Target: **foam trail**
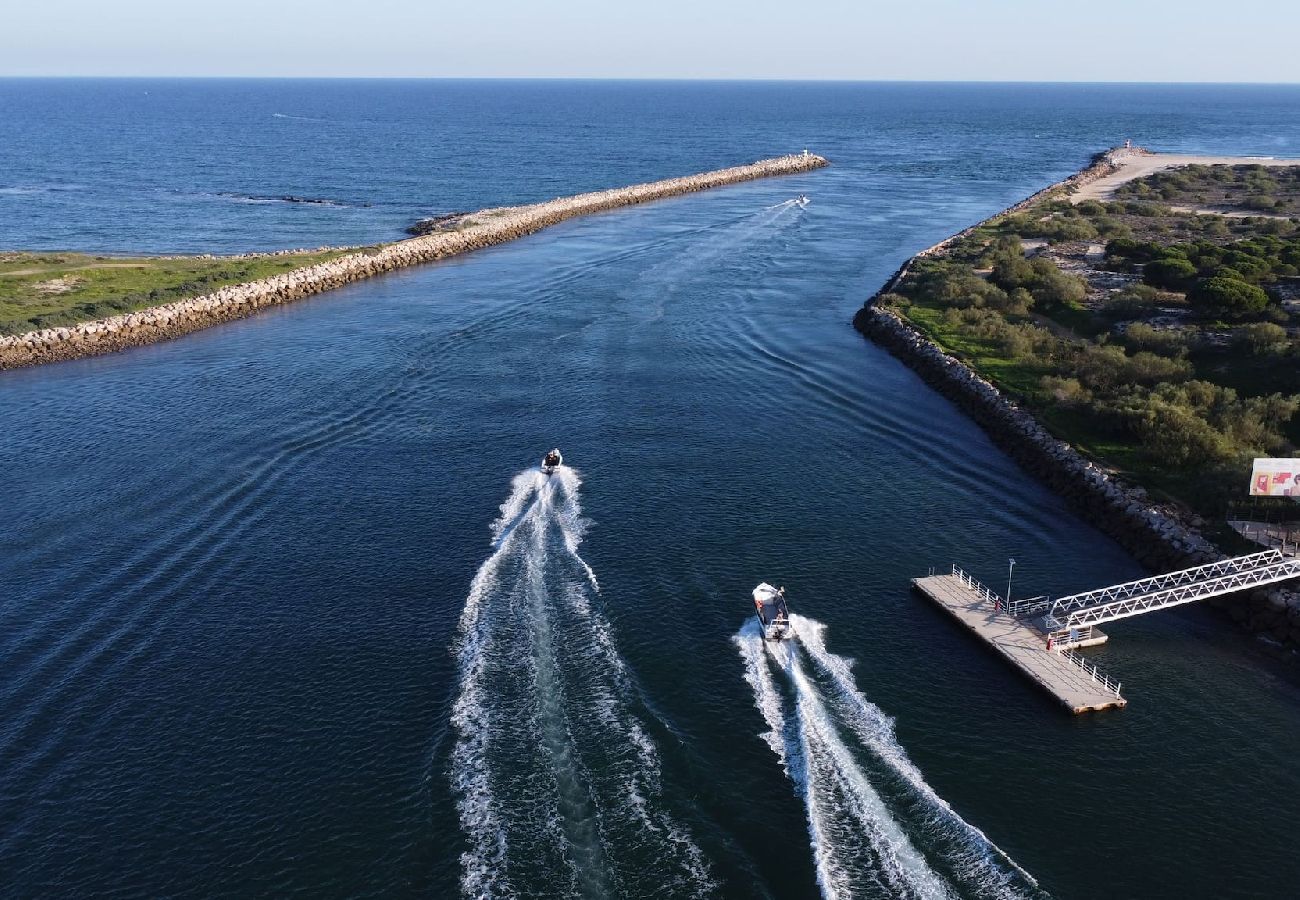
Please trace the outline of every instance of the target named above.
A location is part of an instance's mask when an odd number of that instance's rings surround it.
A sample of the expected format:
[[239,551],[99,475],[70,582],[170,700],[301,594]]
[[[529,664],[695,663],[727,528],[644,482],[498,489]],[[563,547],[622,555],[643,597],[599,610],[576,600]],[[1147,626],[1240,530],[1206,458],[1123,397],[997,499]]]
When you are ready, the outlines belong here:
[[739,650],[745,666],[745,678],[754,691],[756,704],[769,729],[761,735],[773,750],[804,800],[817,880],[823,896],[830,900],[849,896],[851,880],[826,832],[819,800],[810,781],[807,763],[808,745],[800,736],[789,734],[782,698],[769,668],[758,623],[752,618],[733,639]]
[[530,470],[519,473],[513,480],[510,494],[501,506],[499,516],[490,526],[493,536],[493,547],[499,548],[503,540],[519,522],[529,500],[535,492],[545,484],[545,476],[538,470]]
[[[808,679],[791,647],[779,644],[764,651],[764,643],[754,623],[737,638],[747,659],[747,675],[751,684],[760,683],[759,708],[767,715],[776,701],[762,681],[760,658],[765,651],[787,675],[794,694],[794,717],[785,728],[785,758],[794,762],[787,767],[805,802],[819,885],[826,898],[853,897],[853,885],[863,880],[873,880],[893,896],[940,900],[954,896],[940,875],[932,869],[904,832],[836,732],[835,724],[821,701],[816,686]],[[865,846],[857,847],[845,826],[851,823],[865,840]]]
[[514,883],[514,871],[530,881],[538,871],[548,872],[547,894],[568,897],[622,896],[652,871],[667,896],[712,897],[717,888],[704,855],[685,827],[665,806],[658,751],[635,709],[633,681],[598,608],[598,579],[578,551],[587,526],[577,494],[581,481],[574,470],[562,466],[550,477],[532,469],[517,475],[492,527],[492,552],[474,576],[467,597],[456,648],[460,687],[451,718],[457,733],[450,773],[468,849],[462,856],[462,890],[467,896],[513,898],[529,892]]
[[[525,563],[526,595],[531,606],[531,621],[536,652],[532,668],[541,746],[555,781],[557,810],[560,815],[560,824],[581,895],[591,897],[607,897],[610,892],[593,800],[586,786],[590,778],[576,752],[574,737],[570,728],[553,632],[546,584],[548,515],[542,515],[533,529]],[[554,493],[551,483],[540,487],[537,503],[543,513],[549,511]]]
[[[471,640],[475,637],[472,632],[485,596],[493,588],[502,560],[511,551],[510,538],[527,515],[535,512],[536,504],[526,506],[533,495],[544,483],[544,476],[538,470],[528,470],[517,475],[513,480],[511,493],[500,507],[500,516],[490,525],[493,535],[493,552],[474,575],[460,621],[460,632]],[[466,654],[462,645],[461,656]]]
[[[703,852],[684,826],[654,804],[662,793],[659,751],[640,721],[628,712],[635,691],[626,666],[615,645],[609,623],[592,604],[590,594],[581,583],[571,582],[563,593],[575,618],[574,631],[583,634],[583,649],[596,661],[583,687],[596,702],[594,713],[617,739],[619,745],[635,751],[611,762],[618,783],[616,789],[625,801],[607,813],[608,818],[628,818],[632,833],[647,834],[665,847],[654,854],[668,853],[664,860],[677,863],[677,872],[664,872],[662,885],[674,896],[710,896],[717,887]],[[578,552],[587,524],[576,496],[580,480],[573,470],[562,466],[556,473],[563,500],[556,513],[567,555],[580,568],[593,592],[599,590],[597,576]]]
[[[860,693],[853,681],[849,661],[826,652],[821,624],[797,614],[791,617],[796,639],[777,644],[765,643],[756,619],[749,620],[734,639],[744,663],[744,677],[754,691],[755,702],[769,729],[761,736],[771,746],[804,801],[819,889],[828,900],[858,895],[868,881],[883,895],[924,899],[963,896],[1014,898],[1042,895],[1035,881],[975,827],[966,822],[932,789],[895,739],[891,720]],[[885,776],[875,783],[872,776],[883,764]]]
[[701,270],[731,255],[736,248],[760,239],[778,231],[794,221],[790,214],[799,209],[797,202],[787,201],[761,210],[723,228],[707,237],[693,241],[685,251],[662,261],[645,270],[631,290],[631,299],[643,298],[646,293],[656,296],[675,291],[679,285]]
[[487,749],[494,722],[484,695],[483,679],[493,646],[493,636],[480,617],[484,602],[499,585],[499,571],[506,556],[513,550],[515,531],[525,518],[535,516],[540,506],[535,502],[525,511],[525,504],[540,485],[540,473],[525,472],[515,477],[511,494],[501,506],[501,514],[492,524],[494,551],[474,575],[460,622],[461,644],[458,653],[461,688],[450,719],[460,735],[452,754],[453,785],[459,797],[457,805],[461,823],[472,848],[462,855],[462,888],[467,896],[512,898],[518,895],[506,880],[505,865],[509,847],[487,764]]
[[599,591],[599,583],[593,570],[578,553],[578,548],[585,534],[587,522],[583,517],[581,507],[578,501],[578,489],[581,484],[581,480],[575,471],[567,466],[559,466],[552,477],[557,480],[564,502],[558,510],[557,520],[562,533],[567,551],[573,560],[581,566],[593,588]]
[[1019,897],[1012,872],[1021,877],[1032,887],[1037,887],[1037,881],[977,828],[958,815],[947,801],[937,795],[895,737],[892,720],[858,690],[852,675],[852,661],[828,652],[824,642],[825,625],[794,613],[791,621],[799,642],[817,666],[829,676],[836,689],[834,701],[844,720],[857,736],[896,772],[910,787],[927,812],[934,826],[945,829],[959,842],[964,858],[958,860],[969,877],[979,885],[984,896]]

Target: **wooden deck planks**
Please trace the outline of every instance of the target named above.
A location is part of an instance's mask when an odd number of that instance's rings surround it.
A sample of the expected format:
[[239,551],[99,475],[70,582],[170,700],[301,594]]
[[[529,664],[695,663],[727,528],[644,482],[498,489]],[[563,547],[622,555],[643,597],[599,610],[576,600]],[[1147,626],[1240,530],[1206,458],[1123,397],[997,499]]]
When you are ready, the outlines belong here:
[[955,575],[945,574],[913,579],[913,585],[1032,680],[1055,697],[1074,714],[1126,705],[1127,701],[1096,682],[1080,668],[1056,653],[1046,651],[1044,634],[1006,613],[994,612],[987,601]]

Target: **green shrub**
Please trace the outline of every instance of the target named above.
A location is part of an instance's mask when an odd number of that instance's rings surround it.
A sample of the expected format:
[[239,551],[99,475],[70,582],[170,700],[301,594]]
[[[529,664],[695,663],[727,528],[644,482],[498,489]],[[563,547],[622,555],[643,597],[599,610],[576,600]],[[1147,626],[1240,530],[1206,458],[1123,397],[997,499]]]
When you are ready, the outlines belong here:
[[1139,351],[1130,357],[1121,346],[1089,344],[1084,347],[1075,360],[1074,374],[1084,386],[1101,393],[1111,392],[1121,387],[1135,385],[1153,385],[1160,382],[1182,381],[1191,377],[1193,367],[1186,360],[1166,358],[1147,351]]
[[1083,279],[1063,272],[1049,260],[1039,258],[1031,263],[1037,277],[1029,288],[1031,294],[1038,305],[1049,309],[1074,307],[1082,303],[1087,294],[1087,287]]
[[1136,410],[1131,419],[1133,430],[1141,441],[1144,453],[1160,464],[1182,467],[1201,466],[1226,460],[1231,454],[1231,447],[1228,441],[1205,421],[1187,409],[1155,401],[1144,409]]
[[1268,297],[1264,290],[1257,286],[1232,278],[1214,277],[1199,283],[1188,294],[1189,299],[1194,303],[1212,313],[1237,318],[1259,313],[1268,306]]
[[1143,281],[1150,285],[1171,290],[1183,290],[1192,284],[1198,273],[1197,267],[1186,258],[1174,257],[1166,257],[1153,260],[1146,264],[1143,270]]
[[1189,333],[1183,329],[1157,329],[1139,322],[1130,325],[1123,333],[1123,341],[1125,346],[1134,351],[1150,351],[1163,356],[1180,359],[1186,356],[1189,349]]
[[1276,324],[1264,322],[1247,324],[1235,330],[1233,334],[1234,344],[1257,356],[1270,355],[1279,355],[1289,348],[1289,340],[1287,330]]
[[1070,377],[1052,376],[1043,376],[1040,380],[1040,386],[1042,390],[1052,401],[1061,406],[1076,407],[1088,403],[1092,398],[1092,393],[1082,385],[1078,379]]

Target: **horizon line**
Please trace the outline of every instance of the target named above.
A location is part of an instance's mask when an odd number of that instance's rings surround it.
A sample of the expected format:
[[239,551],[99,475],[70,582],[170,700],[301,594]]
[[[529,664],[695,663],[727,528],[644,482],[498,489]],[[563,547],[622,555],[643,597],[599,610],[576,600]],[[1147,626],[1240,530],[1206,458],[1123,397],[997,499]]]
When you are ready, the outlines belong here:
[[851,78],[766,76],[631,76],[553,75],[302,75],[212,74],[0,74],[0,80],[189,80],[354,81],[511,81],[743,83],[856,84],[1017,85],[1194,86],[1233,86],[1300,87],[1300,81],[1196,81],[1098,80],[1068,79],[1064,80],[986,79]]

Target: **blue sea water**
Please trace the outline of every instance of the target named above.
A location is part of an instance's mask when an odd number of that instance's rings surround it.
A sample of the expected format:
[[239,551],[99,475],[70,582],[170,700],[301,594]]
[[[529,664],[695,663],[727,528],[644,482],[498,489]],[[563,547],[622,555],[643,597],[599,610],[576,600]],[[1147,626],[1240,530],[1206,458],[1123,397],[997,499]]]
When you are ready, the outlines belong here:
[[[1300,692],[1294,666],[1203,609],[1126,621],[1092,657],[1126,684],[1127,710],[1071,719],[910,592],[908,578],[956,560],[996,585],[1015,556],[1017,595],[1063,592],[1139,575],[1138,564],[1010,462],[966,418],[847,324],[857,306],[911,253],[1069,172],[1125,137],[1159,150],[1300,157],[1300,90],[1294,87],[429,81],[0,81],[0,248],[223,252],[388,240],[421,215],[535,200],[724,166],[806,147],[830,157],[832,168],[592,216],[501,247],[367,282],[163,345],[0,376],[0,894],[7,896],[854,896],[1285,897],[1295,886]],[[764,657],[742,628],[758,580],[785,584],[805,634],[794,658]],[[572,468],[551,482],[525,471],[557,443]]]

